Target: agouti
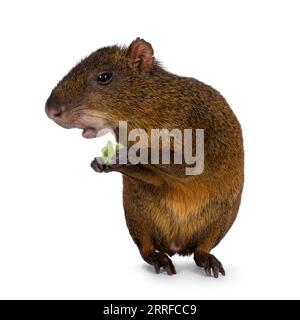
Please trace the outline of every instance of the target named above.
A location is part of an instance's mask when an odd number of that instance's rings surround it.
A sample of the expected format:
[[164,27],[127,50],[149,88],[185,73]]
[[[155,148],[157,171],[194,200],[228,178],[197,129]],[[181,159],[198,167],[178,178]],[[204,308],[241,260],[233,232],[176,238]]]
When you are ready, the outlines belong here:
[[151,44],[137,37],[129,47],[112,46],[99,49],[80,62],[63,78],[53,90],[46,104],[46,114],[58,124],[66,128],[83,128],[83,136],[87,138],[95,138],[100,129],[107,128],[115,131],[118,140],[118,121],[127,121],[129,130],[139,127],[149,133],[152,128],[204,129],[204,169],[202,174],[187,176],[182,170],[187,164],[167,164],[121,164],[103,165],[93,159],[91,165],[94,170],[100,172],[116,171],[123,174],[123,202],[128,229],[144,260],[155,267],[156,273],[163,269],[170,275],[177,273],[170,258],[173,254],[186,255],[194,254],[194,260],[199,267],[203,267],[207,275],[218,277],[219,273],[226,275],[223,266],[210,252],[223,238],[235,220],[240,204],[244,178],[244,158],[242,134],[240,124],[225,100],[215,89],[195,79],[178,76],[163,69],[158,61],[154,58]]

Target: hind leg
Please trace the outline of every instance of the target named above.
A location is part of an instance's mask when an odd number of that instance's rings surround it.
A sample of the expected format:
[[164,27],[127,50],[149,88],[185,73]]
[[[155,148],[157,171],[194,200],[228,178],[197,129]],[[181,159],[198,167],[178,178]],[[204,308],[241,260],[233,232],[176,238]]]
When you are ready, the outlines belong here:
[[199,267],[204,268],[205,272],[207,276],[213,276],[218,279],[219,273],[225,276],[225,271],[220,261],[213,255],[207,252],[201,250],[197,250],[194,254],[194,258],[195,262]]
[[151,204],[158,201],[150,195],[152,194],[146,191],[144,185],[124,175],[123,180],[124,184],[123,193],[123,200],[126,222],[131,236],[138,247],[142,258],[149,264],[153,266],[156,272],[165,271],[170,275],[176,274],[175,268],[171,260],[167,254],[159,251],[155,244],[156,234],[153,225],[153,216],[151,212]]
[[221,274],[225,277],[225,271],[223,267],[221,262],[213,255],[210,252],[213,247],[218,243],[218,238],[216,235],[212,234],[211,236],[206,238],[202,243],[202,244],[197,247],[194,253],[194,258],[195,262],[199,267],[204,268],[204,270],[207,276],[212,276],[212,275],[216,278],[218,278],[219,274]]
[[141,254],[144,260],[148,263],[154,266],[156,273],[160,273],[161,269],[167,272],[168,275],[172,275],[176,274],[176,270],[170,258],[165,253],[159,252],[153,250],[145,254],[141,252]]
[[144,260],[149,264],[154,266],[155,272],[158,273],[162,270],[166,271],[168,275],[172,275],[176,274],[176,270],[171,260],[168,255],[162,252],[157,251],[154,247],[153,243],[151,242],[149,237],[144,233],[140,238],[138,241],[136,238],[134,240],[137,244],[141,255]]
[[206,231],[204,236],[200,240],[198,244],[194,253],[194,259],[196,263],[199,267],[204,268],[206,274],[209,276],[213,275],[217,279],[220,273],[225,277],[225,271],[221,263],[215,256],[210,253],[212,249],[217,245],[226,234],[235,220],[238,210],[240,204],[241,196],[240,192],[235,199],[231,199],[223,202],[222,204],[218,203],[210,208],[208,212],[210,213],[211,217],[217,215],[218,218],[214,220],[214,221]]

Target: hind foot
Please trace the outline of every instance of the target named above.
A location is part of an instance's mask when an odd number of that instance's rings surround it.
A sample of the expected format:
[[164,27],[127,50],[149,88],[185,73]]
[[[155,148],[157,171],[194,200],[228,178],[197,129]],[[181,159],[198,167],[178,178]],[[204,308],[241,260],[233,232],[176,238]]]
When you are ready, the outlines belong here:
[[168,275],[172,275],[176,274],[176,270],[171,260],[166,254],[159,252],[151,252],[147,257],[147,259],[145,259],[148,263],[154,266],[156,273],[160,273],[161,268],[166,271]]
[[212,273],[215,278],[218,278],[220,272],[224,277],[225,275],[225,271],[221,263],[214,255],[208,253],[200,252],[199,252],[194,254],[194,258],[195,262],[199,267],[204,268],[205,272],[207,276],[212,276]]

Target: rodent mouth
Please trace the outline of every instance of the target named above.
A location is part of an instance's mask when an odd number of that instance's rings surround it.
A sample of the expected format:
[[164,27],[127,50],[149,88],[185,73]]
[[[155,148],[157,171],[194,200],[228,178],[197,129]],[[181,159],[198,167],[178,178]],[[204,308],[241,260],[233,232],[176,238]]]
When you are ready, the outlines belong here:
[[82,130],[82,136],[87,139],[91,139],[101,137],[110,132],[114,134],[115,134],[113,128],[109,126],[110,127],[105,127],[100,129],[90,128],[92,127],[84,128]]
[[[106,119],[104,114],[94,110],[86,110],[88,109],[78,111],[79,106],[68,112],[66,111],[62,113],[55,117],[52,117],[55,123],[66,129],[77,128],[82,130],[82,137],[89,139],[95,138],[104,135],[109,132],[112,132],[114,135],[114,128],[111,122]],[[84,108],[81,105],[80,108]]]
[[82,129],[82,137],[89,139],[100,137],[110,132],[110,134],[111,132],[114,136],[115,134],[114,130],[112,126],[106,123],[97,128],[89,126],[85,127],[79,127],[79,129]]
[[88,138],[88,139],[97,137],[97,130],[93,128],[83,128],[82,135],[84,138]]
[[106,119],[104,114],[94,110],[85,110],[75,114],[76,118],[74,122],[73,123],[74,127],[77,128],[82,129],[82,137],[89,139],[95,138],[104,135],[109,132],[113,131],[113,128],[111,123]]
[[105,135],[110,132],[110,134],[111,132],[114,136],[115,134],[114,130],[112,126],[106,126],[104,127],[100,127],[102,128],[98,129],[91,127],[82,128],[82,136],[85,138],[90,139],[100,137],[104,135]]

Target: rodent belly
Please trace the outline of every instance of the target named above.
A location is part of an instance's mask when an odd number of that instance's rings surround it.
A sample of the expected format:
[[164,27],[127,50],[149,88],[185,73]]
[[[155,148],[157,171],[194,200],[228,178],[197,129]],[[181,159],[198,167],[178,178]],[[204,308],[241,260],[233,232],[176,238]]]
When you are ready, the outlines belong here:
[[165,199],[161,199],[160,206],[153,210],[152,218],[156,231],[154,237],[155,237],[159,247],[165,251],[173,253],[190,251],[189,248],[195,237],[200,231],[205,229],[205,224],[199,217],[201,214],[201,207],[198,203],[170,202]]

